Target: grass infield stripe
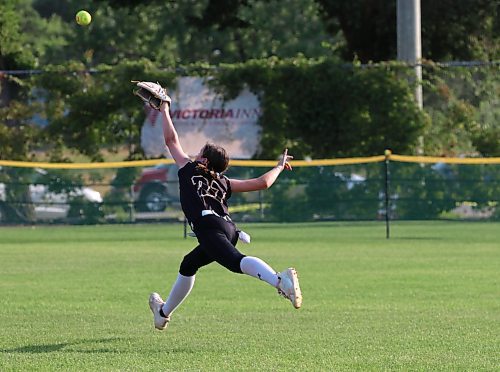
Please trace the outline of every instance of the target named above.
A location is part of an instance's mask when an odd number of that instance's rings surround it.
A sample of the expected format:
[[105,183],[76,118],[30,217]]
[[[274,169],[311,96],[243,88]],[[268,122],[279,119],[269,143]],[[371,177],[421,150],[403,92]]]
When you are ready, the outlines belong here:
[[[174,164],[173,159],[152,159],[145,160],[114,162],[76,163],[61,163],[35,162],[0,160],[0,166],[28,168],[36,167],[50,169],[93,169],[116,168],[137,167],[152,166],[160,164]],[[388,156],[389,161],[420,163],[438,163],[461,164],[500,164],[500,157],[486,158],[451,158],[437,157],[415,156],[408,156],[392,154]],[[323,166],[343,165],[382,162],[386,158],[383,154],[379,156],[332,159],[304,160],[299,160],[291,161],[292,167]],[[230,166],[271,167],[276,164],[276,160],[230,160]]]

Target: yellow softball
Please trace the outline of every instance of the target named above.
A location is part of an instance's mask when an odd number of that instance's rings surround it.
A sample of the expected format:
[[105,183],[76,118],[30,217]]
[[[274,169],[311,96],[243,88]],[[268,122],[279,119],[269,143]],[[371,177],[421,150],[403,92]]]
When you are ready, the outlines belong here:
[[90,13],[84,10],[81,10],[77,12],[75,18],[77,23],[82,26],[85,26],[91,23],[92,18]]

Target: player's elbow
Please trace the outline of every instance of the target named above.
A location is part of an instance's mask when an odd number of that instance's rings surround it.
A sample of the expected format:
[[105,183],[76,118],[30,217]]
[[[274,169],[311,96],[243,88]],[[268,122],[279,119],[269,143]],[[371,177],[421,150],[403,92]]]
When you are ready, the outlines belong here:
[[260,186],[259,190],[266,190],[270,188],[273,184],[274,183],[273,180],[267,178],[263,178],[265,179],[262,179],[259,186]]
[[251,180],[246,184],[245,191],[259,191],[268,189],[271,185],[273,183],[269,183],[269,181],[264,177],[260,177]]
[[178,143],[178,137],[175,135],[167,135],[164,137],[166,145],[168,146],[175,145],[173,144]]

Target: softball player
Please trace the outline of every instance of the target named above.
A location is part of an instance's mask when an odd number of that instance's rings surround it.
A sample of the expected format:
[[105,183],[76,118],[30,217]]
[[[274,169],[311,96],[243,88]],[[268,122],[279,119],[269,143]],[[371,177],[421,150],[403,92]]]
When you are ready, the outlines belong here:
[[184,257],[180,265],[179,273],[168,297],[164,301],[158,293],[151,293],[148,303],[154,316],[154,327],[163,331],[168,325],[171,315],[189,294],[193,287],[198,269],[215,261],[234,273],[246,274],[264,281],[277,289],[279,294],[290,300],[294,307],[298,309],[302,303],[302,297],[297,275],[295,269],[290,268],[278,273],[260,258],[243,255],[236,247],[238,238],[249,241],[249,236],[239,231],[229,216],[227,201],[233,192],[246,192],[267,189],[274,183],[281,172],[285,169],[292,170],[288,162],[292,157],[285,151],[275,167],[259,177],[245,180],[230,179],[222,174],[228,167],[229,159],[225,150],[221,147],[211,144],[205,144],[193,162],[185,153],[180,143],[169,113],[169,103],[163,103],[159,109],[164,118],[163,131],[166,145],[179,168],[180,201],[184,213],[199,243],[193,250]]

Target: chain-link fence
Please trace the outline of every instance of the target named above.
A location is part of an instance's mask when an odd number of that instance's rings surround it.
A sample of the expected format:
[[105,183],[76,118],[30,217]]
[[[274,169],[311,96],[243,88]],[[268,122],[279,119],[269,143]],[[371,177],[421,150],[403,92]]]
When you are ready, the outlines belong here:
[[[293,172],[284,172],[270,190],[246,193],[234,193],[230,199],[230,211],[234,221],[274,221],[281,222],[335,220],[359,220],[500,219],[499,197],[500,193],[500,158],[476,158],[472,159],[389,156],[308,161],[295,161]],[[135,161],[137,162],[73,164],[28,163],[0,161],[0,224],[40,224],[47,223],[80,224],[121,223],[159,221],[183,221],[184,216],[180,208],[176,165],[170,160]],[[271,161],[232,161],[226,176],[233,178],[250,178],[259,176],[275,164]]]

